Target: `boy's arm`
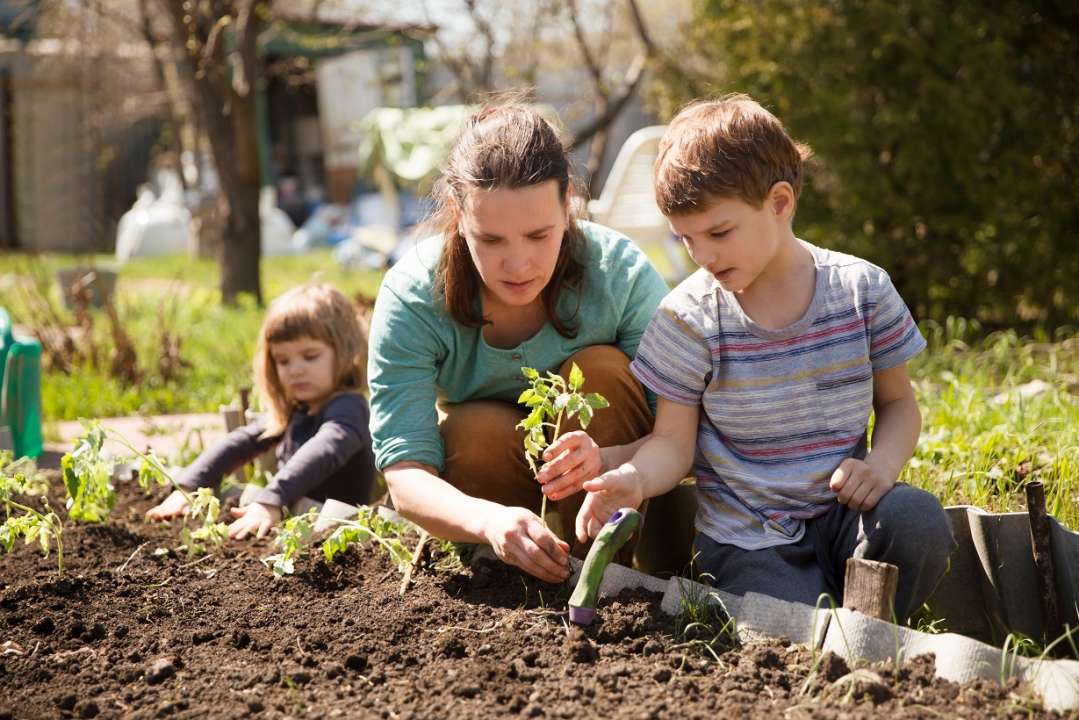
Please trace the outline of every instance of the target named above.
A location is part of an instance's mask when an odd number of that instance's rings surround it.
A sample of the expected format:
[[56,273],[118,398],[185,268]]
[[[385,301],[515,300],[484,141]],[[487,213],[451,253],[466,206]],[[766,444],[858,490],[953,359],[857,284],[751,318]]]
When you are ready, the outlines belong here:
[[870,451],[864,461],[848,458],[834,471],[830,484],[839,502],[857,510],[868,511],[894,486],[902,469],[914,452],[921,427],[921,417],[905,363],[874,373],[874,397],[873,402],[876,418]]
[[661,396],[658,400],[656,422],[652,433],[643,440],[631,460],[583,484],[588,494],[577,517],[576,528],[578,538],[584,543],[590,536],[595,537],[611,515],[622,507],[638,507],[645,499],[663,494],[677,485],[691,469],[695,453],[700,410],[700,406],[676,403]]

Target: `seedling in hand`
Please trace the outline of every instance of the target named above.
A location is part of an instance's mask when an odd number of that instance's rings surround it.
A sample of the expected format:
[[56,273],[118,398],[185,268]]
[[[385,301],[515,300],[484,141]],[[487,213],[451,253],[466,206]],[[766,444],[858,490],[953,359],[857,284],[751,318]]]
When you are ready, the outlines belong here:
[[[538,474],[539,462],[544,450],[548,447],[547,430],[551,430],[551,443],[559,438],[562,421],[577,416],[582,429],[586,429],[592,419],[594,410],[609,407],[608,401],[598,393],[583,394],[579,392],[585,381],[584,375],[577,365],[573,362],[568,381],[558,374],[549,372],[543,377],[535,368],[523,367],[522,372],[531,385],[520,394],[517,402],[531,408],[529,415],[516,427],[525,430],[524,447],[526,458],[534,475]],[[547,497],[544,493],[541,508],[541,518],[546,525],[546,507]]]

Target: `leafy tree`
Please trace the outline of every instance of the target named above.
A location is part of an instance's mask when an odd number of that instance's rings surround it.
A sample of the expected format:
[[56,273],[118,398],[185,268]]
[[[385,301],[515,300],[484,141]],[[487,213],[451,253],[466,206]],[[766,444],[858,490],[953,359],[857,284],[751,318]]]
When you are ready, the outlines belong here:
[[1050,328],[1079,321],[1079,247],[1079,194],[1079,13],[1065,2],[942,3],[926,0],[791,0],[697,0],[679,68],[668,66],[651,95],[667,116],[692,97],[738,91],[748,92],[776,113],[795,137],[811,144],[816,154],[799,207],[795,231],[812,242],[861,255],[885,267],[918,317],[971,316],[992,325],[1035,324]]

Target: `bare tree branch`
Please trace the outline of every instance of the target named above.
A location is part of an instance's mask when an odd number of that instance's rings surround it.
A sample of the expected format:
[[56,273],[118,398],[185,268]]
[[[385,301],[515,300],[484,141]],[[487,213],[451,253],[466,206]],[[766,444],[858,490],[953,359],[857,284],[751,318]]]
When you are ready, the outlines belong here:
[[609,126],[617,117],[636,91],[642,78],[647,59],[643,52],[636,56],[625,76],[621,90],[607,105],[606,109],[591,121],[575,131],[569,144],[569,149],[573,150],[585,143],[595,135]]
[[602,100],[607,100],[608,94],[603,78],[602,68],[597,61],[590,48],[579,19],[577,4],[576,0],[565,0],[577,45],[585,66],[592,78],[593,86],[596,93]]

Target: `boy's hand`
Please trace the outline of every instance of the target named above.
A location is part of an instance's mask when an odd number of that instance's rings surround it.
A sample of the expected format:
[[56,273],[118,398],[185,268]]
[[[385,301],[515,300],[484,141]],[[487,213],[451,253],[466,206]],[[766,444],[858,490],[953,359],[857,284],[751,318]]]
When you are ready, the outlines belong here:
[[867,462],[853,458],[846,458],[834,472],[830,480],[830,489],[837,494],[838,502],[858,511],[868,511],[875,507],[882,497],[894,487],[896,480],[883,475]]
[[591,537],[596,537],[603,526],[615,512],[624,507],[638,508],[644,499],[639,474],[632,465],[625,464],[583,483],[583,489],[589,491],[575,520],[577,539],[584,544]]
[[186,516],[189,511],[189,506],[187,498],[180,490],[174,490],[166,499],[157,505],[149,509],[146,514],[147,519],[154,521],[165,521],[180,516]]
[[266,536],[271,528],[282,520],[282,507],[255,502],[245,506],[231,509],[231,513],[236,519],[228,526],[228,534],[230,539],[244,539],[249,533],[260,539]]
[[516,566],[546,582],[556,583],[564,581],[570,575],[569,558],[569,545],[561,540],[542,524],[540,518],[527,509],[519,507],[500,507],[488,520],[483,534],[499,558],[505,562]]
[[602,471],[602,460],[599,447],[588,434],[582,431],[574,431],[561,436],[544,451],[543,458],[546,462],[535,478],[542,486],[542,492],[550,499],[556,501],[575,494],[582,489],[582,483],[597,476]]

